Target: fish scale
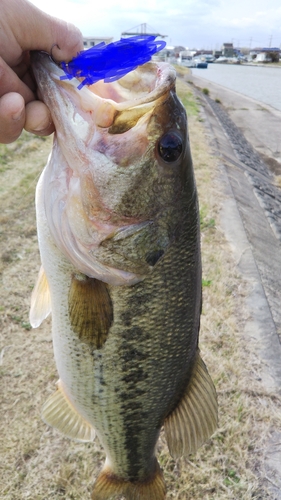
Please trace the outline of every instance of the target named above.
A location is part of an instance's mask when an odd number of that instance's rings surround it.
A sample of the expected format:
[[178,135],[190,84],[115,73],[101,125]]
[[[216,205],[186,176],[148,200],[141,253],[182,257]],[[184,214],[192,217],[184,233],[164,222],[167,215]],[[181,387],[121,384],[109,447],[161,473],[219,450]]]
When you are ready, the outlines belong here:
[[[115,290],[111,286],[111,295],[113,299],[116,322],[116,327],[111,329],[110,336],[123,339],[121,346],[121,353],[117,352],[117,361],[121,361],[123,374],[121,384],[123,395],[121,399],[121,406],[124,412],[124,425],[127,447],[134,456],[130,461],[133,473],[128,472],[128,479],[141,479],[144,475],[138,463],[148,463],[143,454],[143,448],[151,455],[166,414],[170,412],[178,402],[188,379],[189,374],[183,372],[190,371],[190,359],[196,350],[198,325],[188,313],[189,306],[193,311],[193,304],[186,304],[184,314],[181,308],[178,315],[174,315],[174,304],[169,297],[176,293],[177,300],[180,304],[186,301],[186,288],[189,280],[194,280],[193,276],[186,276],[186,282],[181,293],[175,285],[177,274],[173,272],[174,263],[168,254],[160,264],[153,280],[149,280],[135,286],[134,290],[128,289]],[[140,364],[139,359],[134,354],[134,349],[141,353],[145,351],[145,360]],[[190,263],[186,257],[186,251],[184,247],[182,253],[190,274]],[[199,292],[195,295],[198,311],[200,308],[200,285]],[[118,322],[118,310],[122,310],[123,322]],[[120,447],[115,448],[116,456],[113,461],[118,461]],[[175,361],[178,368],[182,365],[182,370],[175,373]],[[183,274],[187,275],[183,266],[177,269]],[[130,326],[124,326],[124,315],[126,324],[130,315]],[[139,406],[132,408],[132,401],[137,402]],[[157,365],[153,370],[153,363],[157,358]],[[136,391],[140,389],[140,395],[136,398]],[[160,352],[163,362],[158,361]],[[108,370],[111,378],[112,366]],[[137,311],[133,307],[138,302]],[[179,250],[175,244],[174,252]],[[182,350],[177,349],[180,343]],[[185,247],[188,240],[183,241]],[[172,306],[172,311],[169,306],[169,302]],[[124,473],[124,464],[121,467]],[[187,332],[191,333],[188,337]]]

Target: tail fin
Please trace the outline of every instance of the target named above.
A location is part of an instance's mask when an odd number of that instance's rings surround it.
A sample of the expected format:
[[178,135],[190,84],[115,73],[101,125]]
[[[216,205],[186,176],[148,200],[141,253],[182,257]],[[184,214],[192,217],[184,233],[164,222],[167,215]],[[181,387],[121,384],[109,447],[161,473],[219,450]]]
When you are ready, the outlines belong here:
[[92,494],[92,500],[111,500],[123,497],[127,500],[164,500],[166,496],[166,487],[162,472],[157,462],[157,468],[153,476],[146,480],[133,482],[125,480],[114,475],[108,468],[104,468],[95,482]]

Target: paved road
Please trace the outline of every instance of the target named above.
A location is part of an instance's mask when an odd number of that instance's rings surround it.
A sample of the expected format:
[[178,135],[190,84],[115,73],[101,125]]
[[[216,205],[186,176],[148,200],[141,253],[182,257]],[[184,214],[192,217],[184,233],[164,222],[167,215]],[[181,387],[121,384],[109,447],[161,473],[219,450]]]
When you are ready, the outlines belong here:
[[[281,189],[277,187],[276,182],[281,174],[281,112],[198,77],[193,77],[193,82],[197,89],[208,88],[210,92],[209,96],[205,96],[200,89],[196,91],[202,102],[204,120],[215,152],[220,158],[222,188],[226,194],[224,206],[221,215],[221,223],[226,236],[232,247],[240,271],[251,286],[251,292],[246,301],[250,315],[245,327],[245,335],[252,348],[260,358],[260,369],[261,384],[265,390],[281,394],[281,213]],[[281,425],[266,444],[265,476],[270,479],[269,486],[274,500],[281,500]]]

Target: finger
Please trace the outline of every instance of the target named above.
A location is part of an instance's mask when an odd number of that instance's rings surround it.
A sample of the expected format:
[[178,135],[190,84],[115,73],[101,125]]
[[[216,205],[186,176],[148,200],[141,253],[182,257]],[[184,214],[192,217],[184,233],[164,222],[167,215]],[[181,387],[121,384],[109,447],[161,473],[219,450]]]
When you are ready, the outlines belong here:
[[84,49],[83,41],[81,32],[73,25],[60,20],[58,20],[58,23],[53,25],[54,37],[55,41],[49,50],[51,50],[51,54],[55,61],[61,62],[62,61],[68,62],[80,52]]
[[[60,61],[68,61],[74,57],[79,51],[83,50],[83,38],[79,29],[73,25],[59,19],[50,16],[31,4],[24,3],[24,9],[21,9],[24,18],[17,27],[17,38],[23,50],[43,50],[49,53],[51,52],[55,60]],[[23,0],[9,0],[9,4],[16,1],[18,8],[23,2]]]
[[34,101],[27,104],[25,114],[26,118],[24,127],[27,131],[37,135],[43,136],[52,134],[55,129],[52,120],[50,112],[47,106],[43,102],[39,101]]
[[24,99],[26,103],[30,102],[31,100],[35,99],[35,96],[29,87],[23,82],[18,77],[12,69],[8,66],[4,60],[0,56],[0,97],[7,93],[14,92],[20,94]]
[[31,3],[25,0],[1,0],[0,33],[1,31],[1,46],[0,48],[2,56],[9,65],[13,67],[21,63],[23,51],[38,50],[43,50],[50,53],[52,47],[57,44],[59,48],[53,51],[54,58],[59,61],[63,60],[68,61],[78,54],[76,53],[83,50],[83,40],[81,32],[74,26],[63,21],[50,16],[39,9]]
[[28,69],[30,66],[30,62],[29,58],[28,60],[24,59],[26,60],[22,60],[19,64],[15,66],[11,66],[12,69],[21,80],[24,75],[25,75],[28,70]]
[[22,96],[16,93],[9,93],[0,98],[0,143],[7,144],[16,140],[20,135],[22,131],[24,125],[25,119],[25,104],[24,100]]

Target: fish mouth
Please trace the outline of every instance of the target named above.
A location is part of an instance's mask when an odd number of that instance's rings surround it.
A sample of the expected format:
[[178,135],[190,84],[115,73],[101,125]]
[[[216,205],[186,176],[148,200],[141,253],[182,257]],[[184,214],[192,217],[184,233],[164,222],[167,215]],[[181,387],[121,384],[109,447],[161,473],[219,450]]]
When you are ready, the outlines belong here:
[[95,124],[102,128],[107,128],[110,134],[122,133],[133,127],[139,119],[167,98],[166,96],[175,83],[176,72],[168,63],[150,62],[138,67],[118,80],[108,83],[100,81],[88,86],[81,87],[81,78],[66,79],[66,73],[45,53],[35,51],[32,55],[32,67],[42,95],[45,95],[44,87],[50,87],[50,80],[59,92],[68,94],[76,107],[86,112],[95,112]]
[[[79,78],[65,79],[65,72],[44,53],[36,52],[32,55],[32,66],[41,96],[50,110],[56,129],[52,153],[43,175],[42,202],[50,233],[58,249],[77,270],[86,275],[114,285],[134,285],[150,274],[154,266],[169,245],[169,239],[162,225],[154,222],[163,208],[149,184],[158,182],[158,162],[155,151],[158,137],[162,135],[165,127],[171,129],[171,123],[176,119],[179,128],[178,110],[172,117],[170,111],[174,104],[175,70],[165,63],[151,62],[137,68],[118,80],[110,83],[98,82],[90,86],[82,86]],[[135,193],[139,198],[137,206],[128,193]],[[153,242],[151,251],[151,238]]]

